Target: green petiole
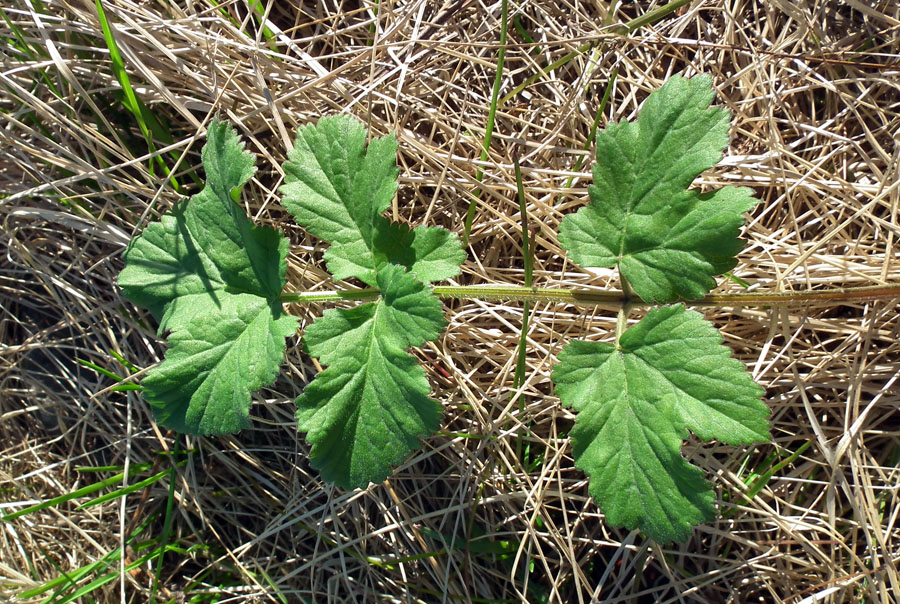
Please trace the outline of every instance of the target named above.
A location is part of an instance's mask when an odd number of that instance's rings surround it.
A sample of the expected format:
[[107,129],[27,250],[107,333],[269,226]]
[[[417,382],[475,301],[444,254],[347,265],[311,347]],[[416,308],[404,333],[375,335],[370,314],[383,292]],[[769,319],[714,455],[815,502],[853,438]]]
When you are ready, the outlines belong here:
[[[692,306],[799,306],[825,304],[855,303],[900,298],[900,284],[892,283],[883,285],[780,292],[742,292],[730,294],[710,294],[700,299],[684,302]],[[619,307],[627,302],[637,307],[654,305],[634,298],[627,299],[622,291],[552,288],[540,288],[509,285],[477,286],[435,286],[432,293],[442,299],[475,299],[493,301],[516,301],[553,302],[582,305]],[[375,301],[381,293],[375,288],[365,288],[356,290],[286,293],[281,295],[281,303],[313,303],[343,301]]]

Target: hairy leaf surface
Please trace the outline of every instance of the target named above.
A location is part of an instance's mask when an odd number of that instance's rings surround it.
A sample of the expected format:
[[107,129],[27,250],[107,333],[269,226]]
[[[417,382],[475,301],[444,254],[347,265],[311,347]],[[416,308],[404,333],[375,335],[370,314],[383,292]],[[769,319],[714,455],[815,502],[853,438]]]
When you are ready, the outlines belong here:
[[149,225],[125,250],[125,267],[119,275],[120,288],[133,303],[149,308],[160,322],[160,332],[168,331],[171,346],[162,365],[150,370],[143,382],[145,399],[153,406],[157,418],[163,426],[183,432],[202,434],[218,434],[235,432],[246,426],[252,392],[274,380],[285,348],[285,338],[296,330],[296,318],[282,314],[279,295],[285,283],[287,241],[276,229],[255,227],[231,197],[232,190],[243,185],[253,174],[253,159],[228,124],[213,122],[208,129],[208,139],[201,156],[208,180],[203,190]]
[[714,277],[735,267],[735,256],[744,245],[737,237],[744,220],[742,214],[757,204],[750,189],[729,187],[705,194],[687,188],[698,175],[718,162],[727,143],[730,112],[709,106],[714,96],[708,76],[698,76],[689,80],[676,76],[648,97],[636,122],[612,124],[596,135],[596,155],[589,204],[573,215],[565,216],[560,226],[560,242],[575,262],[585,267],[617,267],[636,292],[647,303],[703,298],[715,285]]
[[376,138],[366,147],[366,131],[362,124],[351,116],[341,115],[321,119],[318,123],[299,129],[294,148],[284,166],[287,182],[279,189],[284,196],[282,203],[300,224],[311,233],[331,244],[325,255],[328,269],[336,279],[357,278],[374,287],[378,270],[391,263],[404,266],[425,284],[455,276],[465,256],[456,235],[438,227],[409,229],[392,223],[382,216],[397,191],[396,142],[392,136]]
[[271,304],[263,298],[250,294],[230,294],[222,299],[219,306],[199,306],[192,321],[186,321],[172,332],[168,339],[170,346],[163,363],[150,371],[142,383],[145,400],[153,406],[157,419],[163,426],[181,432],[200,434],[223,434],[236,432],[247,427],[251,393],[273,381],[283,357],[286,337],[294,333],[298,325],[294,317],[281,314],[280,302]]
[[654,309],[621,336],[618,348],[608,343],[573,341],[562,350],[552,376],[562,402],[579,412],[571,434],[576,465],[590,475],[590,492],[596,497],[611,524],[639,529],[657,541],[686,540],[693,525],[713,517],[713,494],[699,470],[685,461],[679,451],[690,430],[705,440],[716,439],[729,444],[744,444],[769,440],[768,409],[760,400],[763,390],[753,382],[742,365],[722,343],[722,336],[701,315],[677,305]]
[[419,447],[419,438],[434,432],[439,422],[442,407],[428,397],[429,387],[423,370],[405,349],[437,338],[445,324],[440,303],[426,286],[400,266],[388,265],[377,271],[376,283],[381,292],[381,300],[349,309],[331,309],[305,331],[304,338],[308,351],[329,366],[310,383],[297,401],[297,422],[312,446],[310,461],[325,479],[346,488],[362,487],[371,482],[379,482],[388,476],[391,466],[403,460],[410,450]]

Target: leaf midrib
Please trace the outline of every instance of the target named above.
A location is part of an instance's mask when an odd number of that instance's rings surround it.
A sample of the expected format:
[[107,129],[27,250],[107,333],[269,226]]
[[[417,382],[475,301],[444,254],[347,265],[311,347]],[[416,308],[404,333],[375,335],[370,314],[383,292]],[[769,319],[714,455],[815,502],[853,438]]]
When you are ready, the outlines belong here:
[[[639,505],[643,511],[637,523],[643,531],[646,524],[646,520],[652,516],[652,512],[644,502],[648,497],[656,500],[666,516],[669,526],[673,528],[677,526],[677,516],[670,513],[669,508],[660,501],[656,491],[652,486],[654,482],[647,471],[640,463],[644,456],[635,454],[633,447],[633,440],[629,431],[628,445],[630,459],[637,461],[631,466],[642,469],[642,476],[647,484],[651,486],[649,493],[642,491],[635,471],[632,471],[632,482],[638,489],[641,494]],[[620,355],[621,368],[624,375],[623,402],[634,419],[641,428],[641,432],[649,450],[653,452],[653,446],[647,434],[650,429],[641,419],[630,400],[631,399],[629,383],[630,375],[627,369],[625,354],[633,354],[617,349],[616,354]],[[656,457],[657,461],[661,467],[666,468],[662,460]]]

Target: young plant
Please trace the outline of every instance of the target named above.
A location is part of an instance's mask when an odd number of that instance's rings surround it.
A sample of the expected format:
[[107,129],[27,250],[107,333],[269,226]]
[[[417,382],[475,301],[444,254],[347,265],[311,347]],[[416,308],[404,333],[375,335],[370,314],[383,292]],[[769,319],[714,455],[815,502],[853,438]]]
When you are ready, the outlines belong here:
[[[589,204],[561,222],[560,241],[575,262],[585,267],[618,267],[624,296],[614,343],[574,341],[563,348],[552,376],[562,402],[579,412],[571,435],[576,464],[590,475],[590,489],[612,524],[639,529],[657,541],[686,540],[693,525],[712,518],[714,496],[701,471],[685,461],[679,450],[689,431],[704,439],[741,444],[769,440],[768,411],[761,401],[762,391],[725,346],[713,325],[680,304],[656,307],[626,330],[630,309],[639,301],[656,304],[701,298],[715,286],[714,277],[735,267],[743,214],[757,203],[748,189],[728,187],[707,194],[688,188],[697,175],[717,163],[727,142],[729,112],[709,106],[713,97],[709,78],[674,78],[648,98],[636,123],[613,124],[599,134]],[[367,145],[365,128],[352,117],[337,115],[301,129],[284,168],[283,205],[306,230],[330,244],[324,259],[335,280],[356,278],[373,288],[335,294],[334,299],[374,299],[351,309],[331,309],[303,331],[306,351],[327,366],[297,398],[297,424],[311,445],[310,461],[325,479],[348,489],[380,481],[440,424],[441,406],[430,398],[425,373],[405,350],[438,338],[446,325],[437,292],[462,297],[467,289],[434,287],[432,283],[457,275],[465,256],[457,236],[441,228],[399,226],[382,217],[397,190],[396,143],[392,137],[376,138]],[[238,190],[253,174],[253,161],[229,126],[213,122],[201,157],[208,178],[204,189],[146,228],[127,248],[120,284],[126,297],[153,312],[171,345],[164,361],[143,379],[143,392],[162,426],[193,434],[224,434],[247,427],[252,392],[274,381],[288,337],[297,329],[297,319],[282,312],[282,301],[303,299],[303,295],[283,295],[288,244],[275,229],[254,227],[236,202]],[[520,297],[553,293],[526,287]]]

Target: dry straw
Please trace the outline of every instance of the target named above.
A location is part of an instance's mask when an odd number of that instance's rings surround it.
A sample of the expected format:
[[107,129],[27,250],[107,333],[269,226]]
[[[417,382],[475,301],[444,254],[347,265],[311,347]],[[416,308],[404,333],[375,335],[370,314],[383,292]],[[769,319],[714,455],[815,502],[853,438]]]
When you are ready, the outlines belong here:
[[[752,214],[735,276],[762,292],[900,283],[896,246],[900,231],[900,5],[894,2],[697,1],[631,32],[603,25],[627,22],[656,5],[630,2],[609,16],[606,2],[512,1],[500,99],[568,53],[574,54],[500,105],[487,158],[479,161],[497,65],[501,5],[467,0],[347,3],[157,2],[102,2],[133,94],[173,137],[142,133],[92,2],[13,0],[0,27],[0,218],[4,256],[0,266],[0,511],[7,513],[72,492],[113,474],[77,472],[78,467],[153,465],[156,472],[173,466],[161,452],[194,451],[172,474],[124,497],[79,510],[75,499],[0,524],[0,598],[14,598],[62,576],[53,588],[24,602],[65,593],[109,573],[110,581],[93,589],[94,601],[148,602],[156,580],[158,601],[216,595],[220,602],[378,601],[719,602],[900,602],[898,513],[900,370],[896,300],[803,307],[720,307],[704,310],[767,392],[775,441],[741,449],[688,442],[683,453],[714,478],[722,515],[683,544],[661,546],[606,525],[571,457],[567,436],[573,420],[549,387],[550,363],[568,337],[610,338],[615,314],[547,301],[532,308],[524,386],[512,391],[522,304],[457,299],[447,303],[448,335],[419,353],[445,411],[443,429],[381,485],[349,493],[323,485],[305,462],[306,443],[296,438],[292,401],[318,368],[299,351],[290,357],[282,380],[256,398],[254,428],[231,438],[185,439],[158,431],[138,393],[109,391],[114,381],[78,361],[126,376],[114,353],[143,369],[159,361],[163,352],[149,319],[119,298],[115,283],[126,241],[195,186],[204,127],[216,113],[234,124],[258,158],[259,171],[243,197],[251,217],[286,230],[293,243],[289,274],[291,291],[335,289],[323,271],[321,245],[287,220],[276,195],[282,162],[296,126],[345,110],[366,121],[374,136],[392,131],[400,142],[401,187],[391,218],[461,230],[474,191],[479,191],[467,263],[457,284],[520,284],[524,274],[512,156],[520,157],[530,225],[535,228],[535,286],[615,288],[612,273],[588,274],[569,265],[556,240],[559,220],[585,203],[591,159],[583,149],[606,86],[617,72],[601,122],[634,118],[643,99],[673,74],[711,73],[719,102],[735,113],[732,143],[722,164],[702,177],[702,186],[751,185],[763,203]],[[129,564],[160,544],[171,483],[174,503],[167,540],[181,549],[131,569]],[[147,519],[151,522],[120,558],[111,557]],[[743,291],[738,283],[722,280],[717,295]],[[84,577],[77,571],[104,558],[107,563]]]

